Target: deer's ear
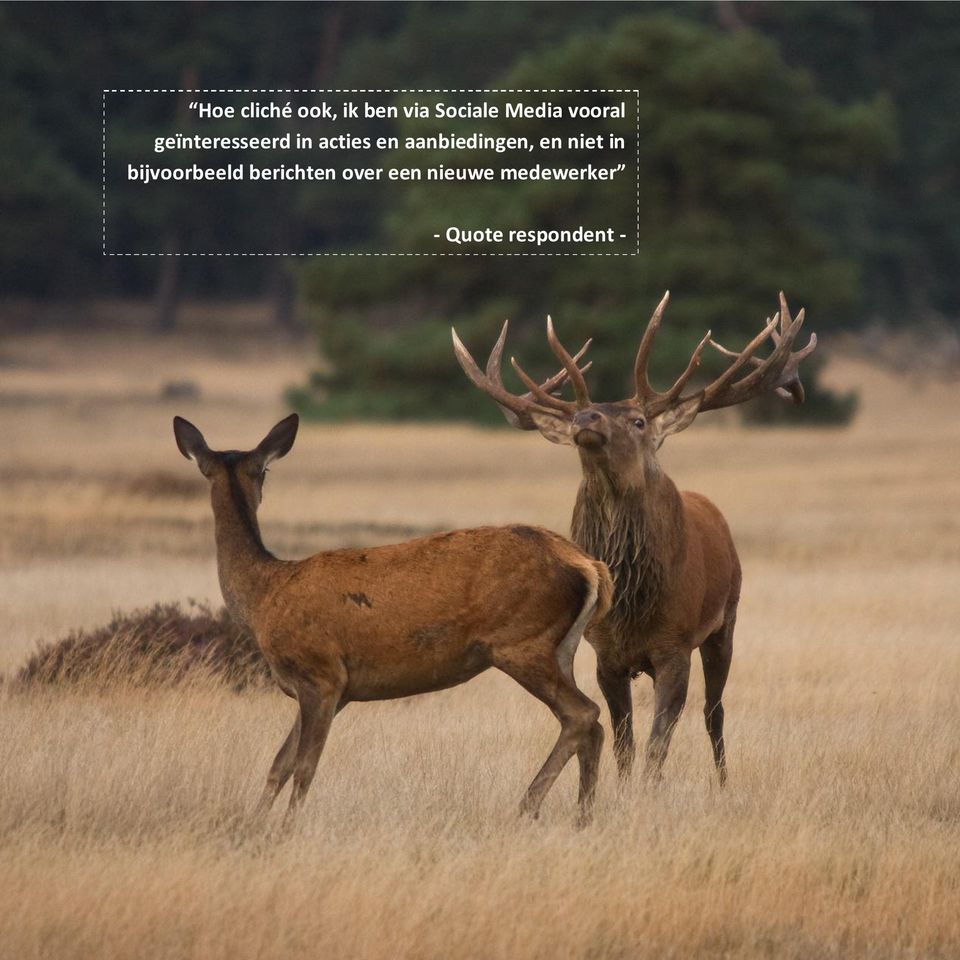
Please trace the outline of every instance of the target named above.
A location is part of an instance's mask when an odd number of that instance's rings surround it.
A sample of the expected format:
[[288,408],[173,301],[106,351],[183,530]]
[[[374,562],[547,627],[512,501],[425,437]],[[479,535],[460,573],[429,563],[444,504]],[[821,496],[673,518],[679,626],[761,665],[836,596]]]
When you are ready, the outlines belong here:
[[276,424],[256,448],[256,453],[263,459],[263,466],[267,466],[271,462],[286,455],[292,447],[297,434],[299,423],[299,417],[295,413]]
[[530,416],[540,433],[547,439],[554,443],[569,445],[573,445],[572,428],[572,421],[552,414],[537,411],[531,412]]
[[696,417],[702,401],[702,393],[697,395],[665,411],[654,418],[651,424],[652,433],[658,449],[666,437],[682,431],[692,424]]
[[174,434],[178,448],[185,458],[193,460],[197,463],[203,473],[206,467],[210,462],[212,453],[199,429],[182,417],[175,416],[173,422]]

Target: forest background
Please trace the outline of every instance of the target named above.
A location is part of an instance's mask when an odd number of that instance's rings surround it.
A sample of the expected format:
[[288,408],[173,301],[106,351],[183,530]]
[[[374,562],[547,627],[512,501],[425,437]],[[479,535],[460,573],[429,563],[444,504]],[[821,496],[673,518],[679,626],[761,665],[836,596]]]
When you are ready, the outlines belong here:
[[[481,349],[509,315],[512,347],[537,368],[548,360],[541,326],[548,311],[567,332],[595,336],[593,381],[600,396],[621,394],[639,325],[665,288],[676,296],[656,360],[665,378],[681,363],[707,327],[737,343],[774,309],[780,288],[815,319],[820,336],[851,328],[877,346],[898,326],[933,332],[955,350],[960,283],[957,92],[960,88],[960,6],[936,3],[501,3],[290,3],[6,4],[0,6],[0,99],[4,118],[0,169],[0,323],[3,328],[100,323],[106,301],[140,302],[129,323],[164,332],[178,327],[185,303],[261,302],[268,330],[317,336],[319,371],[288,394],[299,410],[326,418],[496,418],[496,412],[463,387],[448,344],[450,324]],[[101,251],[101,95],[105,87],[214,88],[240,86],[259,88],[637,88],[640,99],[640,252],[637,257],[450,258],[104,257]],[[228,235],[238,249],[370,250],[417,235],[437,205],[429,184],[415,184],[389,198],[374,187],[319,183],[304,188],[279,208],[238,192],[235,203],[186,208],[178,223],[196,240]],[[551,208],[591,213],[589,195],[542,183],[509,185],[518,220],[550,223]],[[178,249],[178,236],[155,236],[159,212],[141,200],[127,210],[122,192],[110,201],[155,248]],[[144,97],[140,111],[125,111],[117,136],[135,138],[163,123],[171,102]],[[815,389],[804,415],[836,422],[852,415],[855,400]],[[480,213],[466,206],[453,212],[468,227]]]

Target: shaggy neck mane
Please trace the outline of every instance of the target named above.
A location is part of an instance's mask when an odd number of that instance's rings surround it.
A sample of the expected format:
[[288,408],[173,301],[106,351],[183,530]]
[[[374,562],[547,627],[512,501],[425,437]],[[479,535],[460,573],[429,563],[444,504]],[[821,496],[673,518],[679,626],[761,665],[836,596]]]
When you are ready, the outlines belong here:
[[680,520],[682,507],[679,495],[671,480],[658,471],[641,487],[618,488],[601,471],[584,472],[573,515],[572,537],[579,546],[608,565],[615,585],[614,605],[608,617],[615,633],[625,641],[657,618],[665,579],[669,570],[685,548],[684,528]]

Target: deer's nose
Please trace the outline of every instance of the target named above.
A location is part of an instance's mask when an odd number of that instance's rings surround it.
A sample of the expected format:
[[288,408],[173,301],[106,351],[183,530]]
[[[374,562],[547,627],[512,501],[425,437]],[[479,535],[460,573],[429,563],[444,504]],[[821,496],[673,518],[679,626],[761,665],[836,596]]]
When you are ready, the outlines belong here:
[[592,410],[583,410],[575,414],[573,420],[573,440],[578,447],[590,449],[600,449],[607,441],[602,425],[603,417],[600,413]]
[[600,413],[590,410],[585,410],[577,412],[573,419],[574,426],[579,429],[589,428],[595,428],[598,423],[602,418]]

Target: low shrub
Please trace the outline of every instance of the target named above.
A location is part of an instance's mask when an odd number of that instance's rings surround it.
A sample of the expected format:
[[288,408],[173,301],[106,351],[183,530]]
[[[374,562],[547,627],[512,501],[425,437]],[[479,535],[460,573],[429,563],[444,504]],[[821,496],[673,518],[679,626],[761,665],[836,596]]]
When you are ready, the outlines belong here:
[[19,685],[62,684],[102,686],[111,684],[174,685],[201,678],[212,678],[237,690],[272,683],[269,669],[252,635],[234,622],[224,608],[216,612],[201,604],[192,604],[186,612],[175,602],[126,613],[117,613],[108,624],[93,630],[77,630],[54,642],[42,642],[16,674]]

